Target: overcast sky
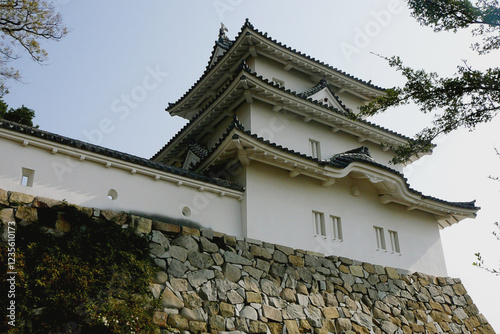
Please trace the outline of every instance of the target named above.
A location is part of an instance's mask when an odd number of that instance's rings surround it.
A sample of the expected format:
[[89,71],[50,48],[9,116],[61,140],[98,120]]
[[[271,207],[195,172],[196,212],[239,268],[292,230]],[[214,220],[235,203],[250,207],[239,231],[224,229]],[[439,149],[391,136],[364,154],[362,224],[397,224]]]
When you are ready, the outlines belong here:
[[[21,69],[24,83],[9,83],[10,92],[4,99],[12,107],[26,106],[36,111],[35,122],[41,129],[147,158],[157,152],[185,123],[183,119],[171,117],[164,110],[168,103],[177,101],[202,74],[208,61],[222,21],[228,28],[227,36],[234,39],[247,17],[256,28],[283,43],[355,76],[383,87],[391,87],[404,83],[402,77],[373,53],[385,56],[399,55],[407,65],[439,72],[443,75],[452,75],[465,58],[474,69],[498,65],[498,53],[479,57],[468,47],[472,41],[468,32],[439,34],[420,26],[411,18],[407,9],[400,1],[388,0],[269,1],[221,0],[200,1],[58,0],[56,5],[71,33],[60,42],[45,44],[50,59],[44,67],[34,63],[26,57],[13,63]],[[493,224],[500,215],[498,210],[500,183],[488,179],[488,175],[500,175],[500,158],[495,156],[494,145],[500,146],[498,135],[500,118],[473,131],[461,131],[440,139],[433,155],[422,159],[405,170],[410,185],[425,194],[452,201],[477,200],[482,209],[476,219],[464,221],[443,231],[442,238],[450,276],[461,278],[473,299],[496,330],[500,331],[500,301],[499,277],[473,267],[474,253],[480,251],[493,267],[499,267],[500,242],[492,236]],[[394,110],[372,120],[397,132],[412,136],[432,120],[432,116],[420,114],[415,107]]]

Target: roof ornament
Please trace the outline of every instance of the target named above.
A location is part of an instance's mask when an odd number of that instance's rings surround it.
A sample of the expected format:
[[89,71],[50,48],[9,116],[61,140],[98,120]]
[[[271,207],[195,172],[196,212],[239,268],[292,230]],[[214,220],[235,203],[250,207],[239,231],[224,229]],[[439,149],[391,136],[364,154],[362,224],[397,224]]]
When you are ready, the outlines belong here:
[[230,42],[229,38],[227,37],[226,32],[228,32],[228,30],[222,22],[221,23],[221,27],[219,30],[219,32],[218,41],[222,43],[226,43]]

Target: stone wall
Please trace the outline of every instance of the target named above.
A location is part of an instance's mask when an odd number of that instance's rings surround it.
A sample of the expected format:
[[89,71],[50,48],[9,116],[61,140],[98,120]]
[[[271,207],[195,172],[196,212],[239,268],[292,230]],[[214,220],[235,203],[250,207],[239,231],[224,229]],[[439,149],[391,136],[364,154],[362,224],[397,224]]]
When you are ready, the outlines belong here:
[[[103,220],[133,227],[150,240],[150,250],[155,262],[161,269],[150,286],[153,296],[160,299],[164,308],[154,312],[154,322],[165,332],[205,333],[356,333],[495,333],[474,304],[459,279],[433,276],[365,263],[342,257],[330,256],[249,239],[243,239],[210,230],[199,230],[120,213],[81,208],[86,213]],[[61,202],[0,190],[1,218],[3,222],[15,220],[21,224],[37,221],[37,210],[55,205]],[[59,221],[54,227],[55,232],[63,233],[71,228],[71,222]]]

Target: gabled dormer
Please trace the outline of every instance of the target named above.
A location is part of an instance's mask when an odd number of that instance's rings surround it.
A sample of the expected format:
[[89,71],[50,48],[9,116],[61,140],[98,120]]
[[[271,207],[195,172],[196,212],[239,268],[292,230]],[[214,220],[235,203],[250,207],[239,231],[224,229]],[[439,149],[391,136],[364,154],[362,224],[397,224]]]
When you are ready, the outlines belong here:
[[355,112],[346,107],[330,88],[327,81],[322,78],[317,85],[301,94],[302,96],[306,97],[330,107],[347,112]]

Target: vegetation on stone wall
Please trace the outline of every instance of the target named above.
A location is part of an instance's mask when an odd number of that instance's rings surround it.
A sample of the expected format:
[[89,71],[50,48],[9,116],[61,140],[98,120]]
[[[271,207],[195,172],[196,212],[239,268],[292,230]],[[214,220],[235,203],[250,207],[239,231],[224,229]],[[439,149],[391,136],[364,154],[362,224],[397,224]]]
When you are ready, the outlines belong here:
[[[107,222],[79,210],[73,206],[63,204],[49,209],[38,209],[37,220],[32,222],[25,220],[18,221],[16,235],[16,269],[18,273],[16,279],[16,328],[8,326],[4,317],[0,326],[0,332],[21,333],[146,333],[154,332],[155,326],[152,321],[152,314],[155,303],[148,288],[154,273],[154,267],[149,256],[148,240],[131,229]],[[7,246],[0,244],[0,289],[6,292]],[[6,309],[6,299],[1,298],[2,309]]]

